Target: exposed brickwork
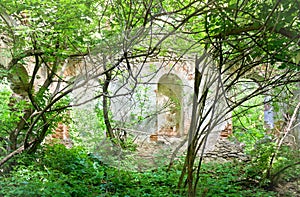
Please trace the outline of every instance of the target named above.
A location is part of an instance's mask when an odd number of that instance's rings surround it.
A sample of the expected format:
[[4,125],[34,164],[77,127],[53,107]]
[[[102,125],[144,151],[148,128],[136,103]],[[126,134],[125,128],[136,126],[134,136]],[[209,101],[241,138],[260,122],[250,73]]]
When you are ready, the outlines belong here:
[[51,136],[49,141],[51,142],[49,143],[59,143],[64,144],[66,147],[71,148],[72,146],[72,142],[69,133],[69,127],[66,125],[62,123],[58,123],[58,125],[54,132]]
[[228,123],[227,124],[224,129],[224,130],[221,131],[220,136],[223,137],[230,137],[228,136],[232,135],[232,124]]

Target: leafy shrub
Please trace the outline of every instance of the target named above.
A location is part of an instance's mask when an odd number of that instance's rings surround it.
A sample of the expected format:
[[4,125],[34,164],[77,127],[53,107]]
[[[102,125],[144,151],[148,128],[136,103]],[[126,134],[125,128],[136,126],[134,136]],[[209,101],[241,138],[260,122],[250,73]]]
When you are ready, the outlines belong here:
[[[264,138],[266,134],[264,127],[263,107],[262,104],[263,99],[260,97],[256,98],[254,98],[250,100],[245,103],[245,106],[241,106],[234,110],[233,113],[232,121],[233,125],[233,137],[237,139],[240,143],[241,142],[245,144],[245,151],[248,152],[252,150],[256,143],[258,141]],[[249,106],[256,106],[254,107],[247,107]]]
[[123,170],[119,171],[113,170],[113,168],[109,169],[111,170],[108,174],[112,177],[108,179],[110,179],[112,184],[111,187],[115,189],[113,191],[111,194],[113,196],[182,196],[176,193],[176,188],[178,179],[181,171],[173,171],[167,172],[166,168],[162,167],[152,171],[138,172],[123,171]]
[[234,111],[233,122],[234,133],[233,137],[246,145],[245,151],[251,158],[251,162],[247,163],[244,169],[245,171],[244,178],[257,183],[261,186],[268,187],[272,187],[278,183],[279,179],[289,179],[294,176],[288,173],[292,169],[297,169],[297,166],[293,165],[299,161],[299,151],[293,150],[291,147],[285,146],[278,147],[279,140],[274,136],[268,134],[263,125],[264,123],[263,117],[262,98],[258,97],[252,99],[245,103],[246,106],[257,106],[249,108],[241,106]]
[[[168,197],[171,196],[177,197],[186,195],[185,189],[177,190],[177,184],[181,171],[183,159],[176,160],[172,168],[168,171],[166,167],[162,166],[152,170],[141,172],[126,171],[112,166],[107,166],[102,163],[101,158],[93,154],[89,154],[81,147],[75,147],[71,149],[67,149],[61,144],[45,147],[35,155],[28,155],[24,154],[18,157],[17,162],[18,164],[12,172],[0,178],[0,196],[85,196],[134,196],[155,196],[159,197],[164,196]],[[248,166],[238,162],[231,163],[204,163],[202,167],[198,193],[199,195],[212,196],[275,196],[273,192],[266,191],[258,186],[242,181],[247,179],[245,175]]]
[[41,154],[41,157],[37,158],[28,155],[24,155],[18,159],[19,164],[15,169],[10,176],[5,177],[1,182],[2,188],[0,192],[0,195],[9,196],[83,196],[101,192],[101,187],[95,187],[95,185],[101,185],[104,178],[105,167],[100,165],[100,161],[96,161],[88,156],[82,147],[78,147],[71,149],[66,149],[63,145],[57,144],[59,145],[50,146],[46,147]]
[[248,182],[244,182],[244,174],[245,170],[243,164],[236,162],[231,163],[227,162],[225,163],[206,163],[202,164],[202,171],[199,183],[199,189],[198,193],[204,196],[217,196],[219,197],[224,196],[228,197],[230,196],[235,197],[239,196],[242,197],[247,196],[268,197],[275,196],[274,192],[267,191],[261,188],[256,185],[250,184]]
[[20,118],[23,114],[23,109],[25,108],[26,102],[27,101],[20,100],[16,100],[18,99],[12,97],[13,94],[12,91],[7,84],[0,83],[0,136],[0,158],[1,160],[1,156],[5,155],[7,147],[12,145],[12,143],[9,138],[10,138],[10,134],[15,128],[16,123],[20,120]]
[[150,171],[141,173],[122,170],[112,167],[105,166],[97,155],[89,154],[81,147],[75,147],[71,149],[66,149],[61,143],[53,146],[48,146],[36,155],[28,155],[24,154],[18,157],[18,166],[8,175],[1,177],[0,182],[1,187],[0,196],[91,196],[181,196],[174,193],[179,174],[174,171],[168,173],[164,168],[160,168],[155,171]]

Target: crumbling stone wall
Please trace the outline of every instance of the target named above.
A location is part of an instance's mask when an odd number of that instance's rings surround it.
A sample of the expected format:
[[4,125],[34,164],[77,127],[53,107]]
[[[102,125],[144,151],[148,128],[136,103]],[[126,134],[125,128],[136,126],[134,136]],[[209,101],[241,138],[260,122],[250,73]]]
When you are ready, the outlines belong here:
[[227,138],[232,134],[232,125],[228,123],[225,127],[225,129],[221,131],[220,136],[215,145],[210,149],[205,151],[204,156],[205,161],[214,161],[221,162],[228,161],[232,160],[245,161],[249,160],[249,158],[244,152],[243,147],[244,149],[244,144],[237,141],[231,141]]
[[248,161],[249,159],[249,157],[244,153],[243,148],[243,146],[244,145],[229,141],[228,138],[219,138],[219,139],[213,148],[214,149],[208,150],[208,151],[204,153],[204,160],[206,161],[219,162],[224,162],[233,160],[244,161]]

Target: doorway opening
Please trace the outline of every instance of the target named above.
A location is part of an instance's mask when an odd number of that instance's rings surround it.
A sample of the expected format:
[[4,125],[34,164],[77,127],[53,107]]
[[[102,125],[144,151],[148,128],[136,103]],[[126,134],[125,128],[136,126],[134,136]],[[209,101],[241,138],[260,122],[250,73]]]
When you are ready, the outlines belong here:
[[183,113],[182,108],[183,88],[181,79],[177,75],[173,74],[165,74],[160,78],[158,82],[157,93],[157,112],[158,110],[157,121],[158,133],[161,134],[171,136],[181,136],[183,133]]

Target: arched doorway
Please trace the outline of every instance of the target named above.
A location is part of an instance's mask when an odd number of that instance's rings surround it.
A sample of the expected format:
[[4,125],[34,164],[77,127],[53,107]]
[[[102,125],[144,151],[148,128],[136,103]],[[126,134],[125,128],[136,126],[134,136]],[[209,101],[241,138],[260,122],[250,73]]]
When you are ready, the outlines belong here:
[[183,117],[182,106],[183,88],[181,79],[177,75],[173,74],[165,74],[160,78],[158,82],[157,93],[157,112],[158,110],[157,121],[158,133],[173,136],[179,136],[183,134]]

